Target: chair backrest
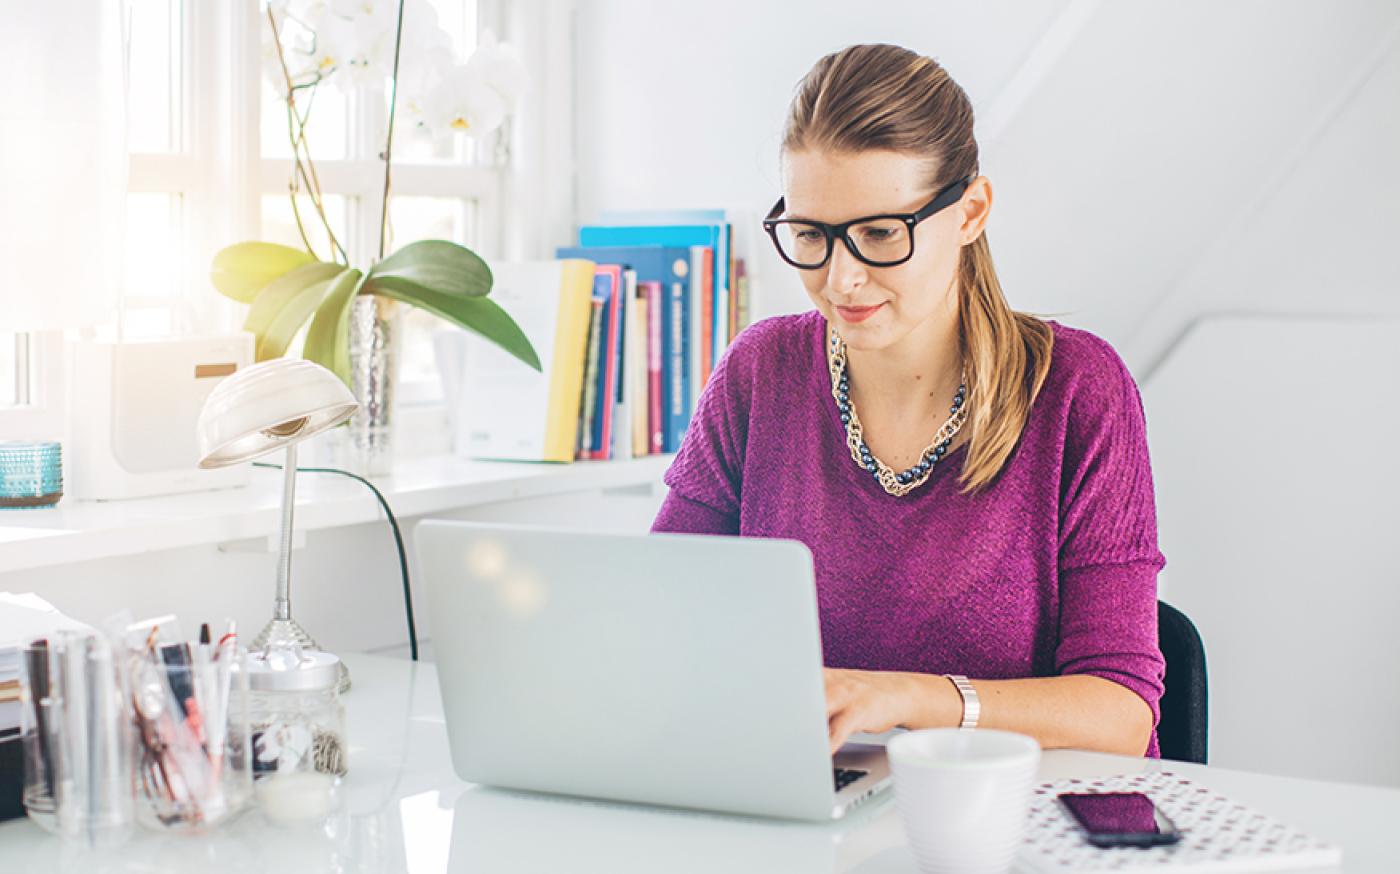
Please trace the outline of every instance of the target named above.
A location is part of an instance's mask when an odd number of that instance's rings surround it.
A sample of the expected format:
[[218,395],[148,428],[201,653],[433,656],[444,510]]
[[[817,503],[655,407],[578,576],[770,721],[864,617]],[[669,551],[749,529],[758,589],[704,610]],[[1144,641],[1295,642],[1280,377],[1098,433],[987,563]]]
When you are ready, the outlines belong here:
[[1160,753],[1163,758],[1205,764],[1207,760],[1208,696],[1207,671],[1203,641],[1193,622],[1183,613],[1165,602],[1158,602],[1159,645],[1166,663],[1165,691],[1160,703],[1160,718],[1157,731]]

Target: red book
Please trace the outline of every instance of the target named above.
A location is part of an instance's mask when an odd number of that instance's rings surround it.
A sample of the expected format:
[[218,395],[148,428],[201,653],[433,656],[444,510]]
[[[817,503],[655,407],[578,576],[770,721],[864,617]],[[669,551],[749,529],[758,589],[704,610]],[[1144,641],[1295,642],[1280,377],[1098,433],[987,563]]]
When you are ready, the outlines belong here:
[[662,331],[663,313],[662,286],[659,281],[638,282],[646,299],[648,316],[647,337],[648,432],[650,436],[650,452],[655,455],[663,452],[664,426],[662,367]]

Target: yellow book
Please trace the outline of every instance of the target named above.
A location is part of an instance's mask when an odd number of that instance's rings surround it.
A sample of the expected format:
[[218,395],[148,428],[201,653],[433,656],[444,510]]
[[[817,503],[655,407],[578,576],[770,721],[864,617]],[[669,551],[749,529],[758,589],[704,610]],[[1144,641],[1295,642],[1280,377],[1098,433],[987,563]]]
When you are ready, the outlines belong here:
[[532,343],[543,368],[538,372],[481,338],[463,333],[460,380],[452,380],[460,386],[455,447],[458,454],[477,459],[570,462],[575,456],[595,266],[592,261],[571,259],[554,261],[508,262],[491,265],[494,279],[490,297],[512,317]]

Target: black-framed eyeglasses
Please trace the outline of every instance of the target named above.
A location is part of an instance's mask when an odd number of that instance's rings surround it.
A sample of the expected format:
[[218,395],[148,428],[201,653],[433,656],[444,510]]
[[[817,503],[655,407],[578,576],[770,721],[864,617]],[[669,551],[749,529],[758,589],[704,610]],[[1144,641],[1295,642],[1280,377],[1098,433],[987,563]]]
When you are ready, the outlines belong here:
[[937,193],[931,201],[914,213],[893,213],[868,216],[835,225],[811,220],[778,218],[785,209],[785,198],[780,198],[762,223],[785,262],[800,269],[819,269],[829,261],[836,239],[842,239],[851,253],[865,264],[876,267],[894,266],[908,261],[914,253],[914,229],[918,223],[958,201],[975,176],[968,176],[952,183]]

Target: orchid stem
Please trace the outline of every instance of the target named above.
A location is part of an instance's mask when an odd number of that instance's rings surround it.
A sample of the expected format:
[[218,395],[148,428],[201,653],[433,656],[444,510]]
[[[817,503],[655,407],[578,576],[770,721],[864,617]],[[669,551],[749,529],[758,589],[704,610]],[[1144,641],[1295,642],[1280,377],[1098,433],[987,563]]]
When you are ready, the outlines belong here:
[[[289,189],[293,214],[298,230],[309,253],[320,260],[310,243],[301,219],[296,197],[298,176],[306,184],[307,192],[327,234],[333,258],[338,251],[342,263],[349,264],[348,255],[336,237],[325,212],[318,179],[311,161],[310,149],[305,137],[305,126],[315,94],[313,86],[305,115],[299,115],[295,109],[295,93],[300,86],[295,86],[292,81],[272,8],[268,6],[267,15],[279,61],[287,88],[286,96],[289,140],[293,150],[294,167]],[[304,164],[302,159],[303,151],[306,159]],[[306,164],[312,165],[309,173]]]
[[404,0],[399,0],[395,45],[394,60],[386,146],[383,157],[385,174],[383,195],[381,209],[381,219],[377,261],[383,259],[388,225],[388,204],[390,188],[390,180],[392,145],[397,97],[397,77],[399,64],[404,12]]

